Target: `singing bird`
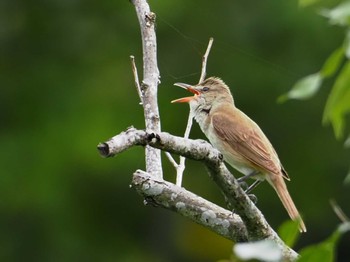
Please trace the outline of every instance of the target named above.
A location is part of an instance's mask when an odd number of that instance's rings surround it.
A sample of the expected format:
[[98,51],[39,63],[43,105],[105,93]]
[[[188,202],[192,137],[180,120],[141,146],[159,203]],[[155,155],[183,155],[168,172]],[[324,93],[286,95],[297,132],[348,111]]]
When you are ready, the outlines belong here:
[[267,180],[276,192],[292,220],[299,221],[300,232],[306,232],[306,227],[287,189],[284,179],[290,180],[288,175],[281,163],[277,154],[269,140],[257,124],[244,113],[235,106],[234,101],[229,88],[220,78],[215,77],[211,77],[196,85],[192,85],[181,83],[175,83],[175,85],[184,88],[194,94],[194,96],[181,98],[171,102],[174,103],[189,103],[192,112],[201,129],[213,146],[219,150],[223,155],[225,161],[247,177],[252,177],[260,181]]

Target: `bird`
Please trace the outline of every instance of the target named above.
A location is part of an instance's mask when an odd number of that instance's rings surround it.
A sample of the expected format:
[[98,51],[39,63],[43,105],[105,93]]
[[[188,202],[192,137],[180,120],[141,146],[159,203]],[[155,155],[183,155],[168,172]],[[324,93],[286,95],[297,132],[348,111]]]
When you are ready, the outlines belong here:
[[209,77],[198,84],[193,85],[182,83],[175,83],[174,85],[181,87],[195,95],[174,100],[171,103],[189,103],[191,112],[202,131],[206,136],[212,145],[222,153],[225,161],[234,168],[244,175],[242,180],[250,177],[256,179],[255,185],[265,180],[273,187],[290,217],[293,221],[298,221],[300,232],[306,232],[306,227],[288,191],[285,181],[290,179],[271,143],[259,126],[249,117],[243,112],[235,106],[234,100],[229,87],[219,77]]

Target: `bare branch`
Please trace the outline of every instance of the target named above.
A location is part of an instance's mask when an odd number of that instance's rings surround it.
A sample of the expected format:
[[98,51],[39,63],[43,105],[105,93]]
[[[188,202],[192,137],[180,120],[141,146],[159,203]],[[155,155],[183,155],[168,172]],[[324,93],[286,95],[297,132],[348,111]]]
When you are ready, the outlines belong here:
[[[181,186],[182,185],[182,181],[183,173],[185,169],[185,162],[186,158],[184,156],[180,156],[180,159],[179,164],[177,168],[176,183],[177,186]],[[184,135],[184,139],[189,138],[189,136],[191,129],[193,121],[193,115],[191,111],[190,109],[188,120],[186,128]]]
[[[150,11],[150,8],[146,0],[133,0],[131,1],[134,5],[139,22],[141,31],[143,51],[143,80],[141,86],[141,92],[143,95],[143,102],[145,122],[147,132],[160,132],[160,121],[157,97],[157,88],[159,81],[159,72],[157,62],[157,49],[155,29],[155,23],[156,15]],[[153,147],[146,146],[146,171],[158,178],[162,178],[161,152]]]
[[334,199],[331,199],[330,202],[330,204],[333,209],[333,210],[337,216],[340,220],[340,221],[344,223],[349,222],[350,222],[350,219],[349,219],[341,208]]
[[137,90],[140,100],[141,101],[140,104],[141,106],[143,103],[143,96],[139,82],[139,79],[137,69],[135,62],[135,60],[134,56],[130,56],[131,63],[132,67],[132,71],[134,76],[135,86]]
[[[106,142],[98,144],[97,148],[102,156],[105,157],[110,157],[122,152],[136,145],[141,145],[140,141],[146,140],[145,139],[145,137],[147,133],[143,130],[138,130],[133,127],[129,127],[127,130],[115,136]],[[143,145],[146,145],[145,141]]]
[[146,131],[129,128],[128,130],[112,138],[108,141],[99,145],[100,152],[105,156],[111,156],[121,152],[135,145],[149,145],[156,148],[196,160],[203,161],[207,167],[213,180],[217,184],[224,194],[227,201],[244,222],[248,231],[248,236],[250,240],[260,240],[266,238],[270,238],[282,244],[282,242],[274,231],[269,225],[260,211],[249,198],[241,188],[239,184],[232,174],[228,170],[223,162],[222,154],[218,150],[214,148],[207,142],[203,140],[192,140],[174,136],[164,132],[158,133],[147,133]]
[[183,173],[185,169],[185,162],[186,158],[182,156],[180,156],[180,160],[178,165],[176,169],[176,185],[180,187],[182,186]]
[[168,159],[175,168],[176,170],[178,166],[178,165],[172,156],[169,152],[165,152],[165,156],[166,155]]
[[208,44],[206,51],[203,57],[202,58],[202,66],[201,75],[198,83],[200,83],[205,80],[206,75],[206,71],[207,59],[211,49],[213,41],[215,40],[211,37]]
[[190,111],[187,124],[186,129],[184,134],[184,138],[189,138],[189,136],[191,129],[193,121],[193,113]]
[[149,133],[143,130],[138,130],[134,128],[130,128],[125,132],[123,132],[107,141],[98,145],[98,149],[103,156],[112,156],[125,150],[135,145],[148,145],[166,151],[187,157],[196,160],[202,161],[207,167],[212,178],[222,191],[228,203],[242,219],[247,229],[249,242],[267,238],[271,239],[280,245],[285,255],[292,260],[297,258],[297,254],[293,250],[286,246],[283,242],[269,225],[260,211],[249,198],[241,188],[239,184],[232,174],[228,170],[223,162],[222,154],[210,144],[203,140],[193,140],[175,136],[164,132],[156,133]]
[[228,202],[242,218],[246,224],[247,228],[253,232],[251,236],[254,240],[264,238],[274,233],[260,212],[251,201],[241,188],[239,184],[223,163],[222,158],[222,154],[210,144],[203,140],[192,140],[174,136],[164,132],[158,133],[151,133],[131,127],[127,130],[105,142],[98,145],[98,149],[103,156],[112,156],[136,145],[148,145],[168,152],[173,153],[196,160],[203,161],[207,166],[212,178],[218,185],[223,192]]
[[[206,51],[202,58],[202,62],[201,75],[199,81],[200,84],[205,79],[206,75],[206,69],[207,61],[213,42],[214,38],[210,38],[209,41]],[[181,156],[180,157],[180,161],[176,168],[177,173],[176,178],[176,183],[177,187],[182,185],[182,181],[183,173],[185,169],[185,157]],[[184,136],[184,138],[188,138],[192,127],[193,121],[193,115],[191,111],[190,110],[188,120]]]
[[139,170],[134,173],[132,181],[132,187],[136,189],[138,193],[145,197],[146,203],[175,211],[185,217],[189,218],[195,222],[204,226],[226,238],[227,238],[236,242],[245,242],[248,240],[245,226],[239,216],[212,203],[184,189],[166,181],[156,179],[148,173]]

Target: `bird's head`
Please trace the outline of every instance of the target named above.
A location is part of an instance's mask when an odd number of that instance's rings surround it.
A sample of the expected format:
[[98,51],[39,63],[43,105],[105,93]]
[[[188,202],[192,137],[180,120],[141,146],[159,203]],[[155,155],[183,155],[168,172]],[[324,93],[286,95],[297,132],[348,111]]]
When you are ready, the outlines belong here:
[[209,109],[213,107],[213,106],[217,106],[223,103],[233,103],[233,99],[229,87],[219,78],[215,77],[211,77],[196,85],[192,85],[181,83],[175,83],[174,85],[181,87],[194,94],[194,96],[186,97],[178,99],[172,101],[172,103],[190,103],[191,109],[195,110],[198,108],[205,109]]

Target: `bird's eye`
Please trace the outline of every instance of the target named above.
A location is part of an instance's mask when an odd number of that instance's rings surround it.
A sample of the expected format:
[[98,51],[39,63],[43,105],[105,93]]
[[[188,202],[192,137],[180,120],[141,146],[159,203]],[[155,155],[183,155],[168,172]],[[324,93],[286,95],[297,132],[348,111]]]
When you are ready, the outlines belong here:
[[209,91],[209,87],[203,87],[203,89],[202,89],[204,92]]

